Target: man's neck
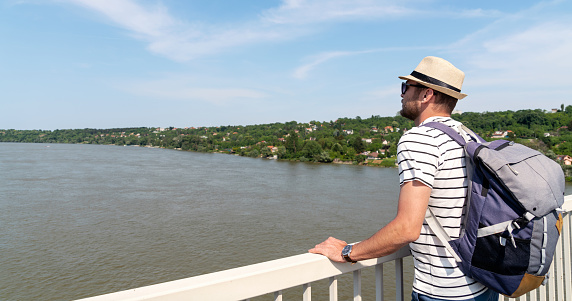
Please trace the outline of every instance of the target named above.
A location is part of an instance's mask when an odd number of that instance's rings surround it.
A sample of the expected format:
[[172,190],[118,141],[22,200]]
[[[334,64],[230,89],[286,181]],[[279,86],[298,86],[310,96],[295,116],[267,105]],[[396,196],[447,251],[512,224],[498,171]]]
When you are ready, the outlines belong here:
[[450,117],[451,115],[447,113],[442,113],[426,114],[424,114],[429,116],[424,116],[423,112],[418,118],[414,120],[415,126],[418,126],[427,119],[431,117]]

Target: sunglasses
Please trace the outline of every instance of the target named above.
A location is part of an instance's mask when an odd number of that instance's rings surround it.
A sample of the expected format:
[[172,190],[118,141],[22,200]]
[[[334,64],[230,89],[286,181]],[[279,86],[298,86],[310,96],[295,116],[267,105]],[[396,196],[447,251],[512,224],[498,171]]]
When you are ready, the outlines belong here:
[[424,88],[428,88],[426,86],[415,84],[407,84],[406,82],[402,82],[401,87],[401,94],[405,94],[408,88],[408,86]]

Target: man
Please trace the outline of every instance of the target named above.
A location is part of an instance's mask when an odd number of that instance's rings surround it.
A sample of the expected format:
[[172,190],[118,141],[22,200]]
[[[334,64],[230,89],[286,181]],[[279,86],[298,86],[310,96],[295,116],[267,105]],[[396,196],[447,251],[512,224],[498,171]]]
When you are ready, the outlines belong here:
[[410,75],[398,77],[405,80],[401,88],[402,106],[401,115],[414,121],[416,126],[402,136],[399,142],[397,152],[400,180],[400,190],[397,215],[393,220],[368,239],[351,246],[345,242],[332,237],[314,247],[308,252],[322,254],[337,262],[352,262],[389,255],[409,243],[414,258],[415,272],[412,296],[413,300],[498,300],[498,294],[463,274],[457,266],[454,259],[446,250],[424,221],[426,211],[429,206],[451,238],[459,238],[464,203],[468,185],[463,148],[443,132],[433,128],[420,126],[429,122],[441,122],[457,130],[461,124],[449,117],[458,100],[463,98],[467,95],[460,92],[465,74],[446,60],[435,57],[425,57]]

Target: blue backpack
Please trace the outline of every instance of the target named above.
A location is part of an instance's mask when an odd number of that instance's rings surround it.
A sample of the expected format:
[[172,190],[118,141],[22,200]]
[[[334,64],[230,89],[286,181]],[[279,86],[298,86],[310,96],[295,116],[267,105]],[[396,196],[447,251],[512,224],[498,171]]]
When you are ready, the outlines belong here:
[[424,125],[444,132],[465,149],[467,170],[469,183],[460,238],[452,240],[445,232],[429,208],[425,218],[429,226],[455,259],[459,268],[468,276],[497,292],[513,298],[520,296],[538,287],[545,281],[562,227],[561,207],[564,201],[565,184],[563,171],[557,163],[537,151],[520,144],[504,140],[487,142],[464,126],[461,129],[476,141],[467,141],[456,131],[443,123],[431,122]]

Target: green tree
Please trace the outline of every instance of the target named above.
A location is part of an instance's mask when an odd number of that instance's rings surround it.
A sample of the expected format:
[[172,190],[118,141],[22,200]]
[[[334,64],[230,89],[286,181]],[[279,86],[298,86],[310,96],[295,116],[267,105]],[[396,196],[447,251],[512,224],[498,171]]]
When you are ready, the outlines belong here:
[[306,141],[301,152],[304,157],[309,158],[313,158],[318,155],[322,154],[322,148],[318,142],[311,140],[310,141]]
[[266,146],[262,146],[260,150],[260,155],[261,153],[262,157],[268,157],[273,155],[273,154],[270,148]]
[[280,159],[284,158],[287,152],[285,146],[282,146],[282,145],[278,147],[277,153],[276,153],[279,159]]
[[397,149],[397,144],[392,144],[386,152],[386,156],[389,157],[396,155]]
[[348,147],[344,147],[344,151],[342,155],[342,158],[346,160],[354,160],[354,159],[356,155],[356,151],[353,147],[349,146]]
[[260,156],[260,151],[258,149],[254,148],[249,151],[248,150],[247,156],[250,157],[255,158]]
[[319,162],[325,163],[329,163],[333,161],[333,159],[328,152],[324,151],[323,151],[319,154],[314,156],[314,159]]
[[289,134],[285,141],[285,145],[287,152],[291,154],[295,154],[298,152],[299,144],[297,132],[296,134],[294,130],[291,130]]
[[334,152],[341,153],[343,152],[343,147],[338,143],[336,143],[332,146],[331,150]]
[[364,142],[360,136],[355,136],[355,137],[351,139],[351,145],[355,150],[357,153],[361,153],[365,151],[366,150],[366,146]]

